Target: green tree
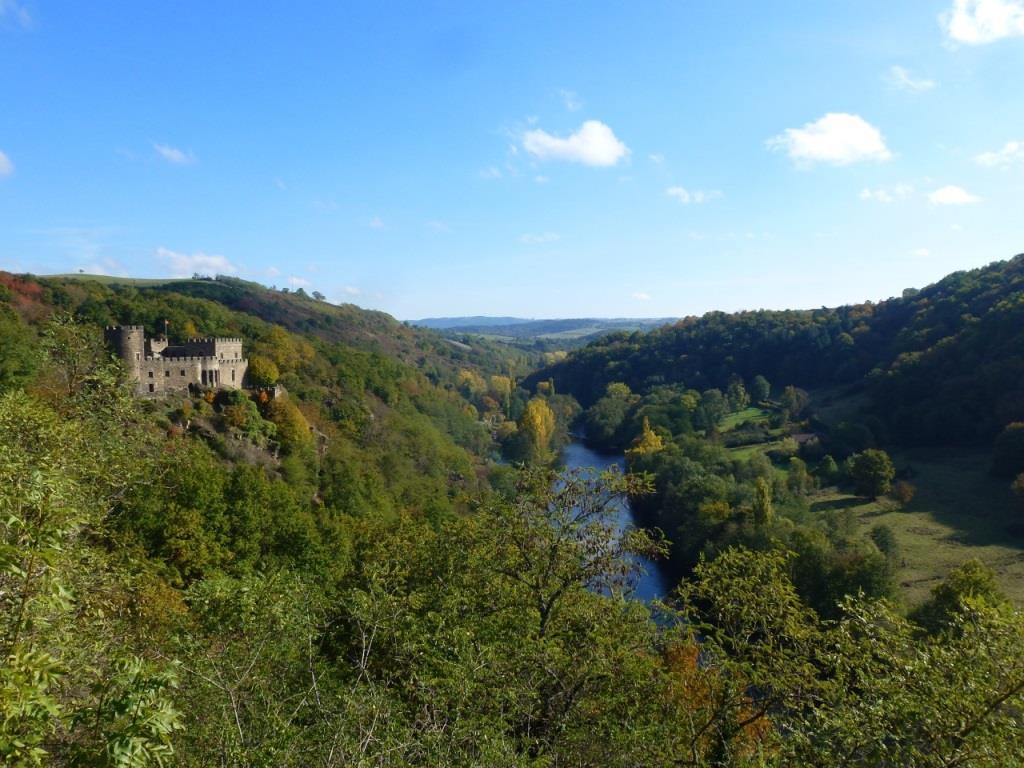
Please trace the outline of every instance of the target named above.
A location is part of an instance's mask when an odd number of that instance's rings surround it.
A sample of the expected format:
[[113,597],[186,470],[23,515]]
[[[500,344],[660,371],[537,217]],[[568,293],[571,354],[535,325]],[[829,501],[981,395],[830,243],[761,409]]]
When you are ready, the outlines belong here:
[[735,412],[743,410],[749,406],[750,402],[750,396],[744,387],[742,379],[735,375],[729,382],[726,394],[730,409]]
[[250,383],[254,386],[272,386],[276,384],[280,376],[280,372],[275,362],[269,358],[259,355],[250,355],[247,371],[247,377]]
[[869,449],[853,457],[850,468],[850,473],[857,493],[874,498],[881,496],[889,492],[895,473],[895,468],[888,454],[880,449]]
[[756,477],[754,483],[753,514],[753,519],[756,525],[763,526],[770,522],[774,515],[773,501],[772,499],[773,493],[771,484],[765,477]]
[[769,381],[763,375],[758,375],[753,378],[751,384],[750,393],[755,403],[759,403],[767,401],[770,397],[771,389]]
[[700,405],[698,411],[704,429],[715,428],[728,413],[728,401],[719,389],[712,388],[702,392]]
[[817,475],[826,483],[834,483],[839,478],[840,470],[838,465],[835,460],[830,454],[826,454],[822,459],[819,464],[816,471]]
[[911,614],[911,618],[930,632],[937,632],[954,624],[954,620],[972,605],[980,602],[990,606],[1002,606],[1007,604],[1006,598],[996,583],[993,571],[978,559],[970,559],[949,573],[943,581],[932,589],[931,597],[915,609]]
[[790,418],[797,419],[801,417],[811,401],[806,391],[790,385],[785,388],[779,401],[781,406],[785,412]]

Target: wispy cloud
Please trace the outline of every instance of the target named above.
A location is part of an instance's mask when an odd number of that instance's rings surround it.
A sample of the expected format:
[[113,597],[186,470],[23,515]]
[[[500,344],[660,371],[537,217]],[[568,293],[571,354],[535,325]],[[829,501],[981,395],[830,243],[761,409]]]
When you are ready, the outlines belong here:
[[502,172],[497,166],[489,166],[481,170],[479,174],[481,178],[490,180],[499,179],[503,176]]
[[294,288],[307,288],[311,286],[311,282],[304,278],[292,275],[294,276],[289,276],[287,280],[288,284]]
[[164,159],[173,164],[184,165],[196,163],[196,157],[191,151],[187,151],[164,144],[154,143],[152,148]]
[[922,247],[913,250],[911,255],[921,258],[926,258],[930,256],[930,249]]
[[437,220],[427,222],[427,227],[433,231],[439,233],[447,233],[451,231],[450,225],[445,222]]
[[664,163],[665,159],[664,155],[659,153],[652,153],[648,155],[649,160],[654,163],[660,165]]
[[193,273],[208,274],[237,274],[238,268],[229,261],[225,256],[200,252],[189,254],[174,251],[160,246],[156,251],[157,258],[169,266],[173,277],[190,277]]
[[583,106],[583,102],[578,94],[570,90],[562,89],[560,92],[563,104],[568,111],[579,111]]
[[524,244],[529,245],[549,244],[560,240],[560,236],[556,233],[550,232],[544,232],[546,233],[534,234],[527,233],[520,236],[519,241]]
[[16,23],[24,27],[29,27],[32,23],[32,18],[26,8],[15,0],[0,0],[0,19],[11,19]]
[[368,225],[371,229],[377,230],[381,230],[385,229],[385,224],[382,218],[378,216],[374,216],[369,220]]
[[793,161],[801,165],[819,162],[840,166],[868,160],[883,161],[890,159],[891,154],[880,131],[858,115],[843,113],[828,113],[816,121],[805,124],[802,128],[790,128],[767,141],[768,148],[775,150],[784,150]]
[[357,287],[349,285],[345,285],[342,290],[345,294],[351,296],[358,296],[362,294],[362,290]]
[[913,76],[908,70],[901,66],[892,66],[886,78],[887,82],[893,87],[905,91],[919,93],[930,91],[936,88],[937,84],[934,80]]
[[555,136],[540,129],[528,131],[523,135],[522,146],[531,155],[541,160],[555,160],[579,163],[590,166],[601,167],[614,166],[629,154],[629,148],[616,137],[612,129],[600,121],[590,120],[584,122],[577,131],[564,138]]
[[940,15],[940,21],[951,41],[972,45],[988,44],[1004,38],[1020,36],[1024,36],[1024,0],[954,0],[952,8]]
[[877,202],[888,204],[908,197],[913,194],[914,188],[908,184],[898,184],[892,187],[871,189],[866,187],[860,192],[859,197],[861,200]]
[[12,175],[14,172],[14,166],[10,159],[4,152],[0,151],[0,177],[4,177]]
[[987,167],[999,167],[1003,168],[1008,167],[1014,164],[1024,162],[1024,141],[1009,141],[1000,149],[996,151],[985,152],[978,155],[975,159],[978,164]]
[[641,291],[631,293],[631,298],[640,301],[648,301],[652,299],[651,294]]
[[666,189],[666,194],[684,205],[697,204],[702,204],[710,200],[716,199],[723,196],[721,192],[717,190],[706,191],[700,190],[689,190],[681,186],[672,186]]
[[934,205],[967,205],[981,202],[981,198],[968,192],[961,187],[953,185],[946,185],[930,193],[928,197],[930,203]]

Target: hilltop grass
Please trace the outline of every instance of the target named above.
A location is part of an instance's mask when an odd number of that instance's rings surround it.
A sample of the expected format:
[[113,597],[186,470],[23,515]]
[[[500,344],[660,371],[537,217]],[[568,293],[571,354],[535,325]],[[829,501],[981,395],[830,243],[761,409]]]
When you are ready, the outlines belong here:
[[923,601],[948,572],[969,558],[978,558],[994,570],[999,585],[1016,604],[1024,604],[1024,514],[1016,508],[1007,484],[988,475],[989,454],[979,453],[954,455],[936,451],[898,453],[893,457],[898,467],[911,469],[913,476],[909,479],[917,488],[916,498],[902,511],[890,500],[868,501],[830,488],[812,498],[812,509],[850,509],[856,516],[861,529],[866,533],[877,524],[892,528],[900,548],[901,561],[896,576],[901,592],[910,606]]
[[47,275],[41,277],[71,280],[81,280],[95,282],[105,285],[159,286],[173,283],[192,282],[191,278],[135,278],[79,273],[69,273],[65,274]]

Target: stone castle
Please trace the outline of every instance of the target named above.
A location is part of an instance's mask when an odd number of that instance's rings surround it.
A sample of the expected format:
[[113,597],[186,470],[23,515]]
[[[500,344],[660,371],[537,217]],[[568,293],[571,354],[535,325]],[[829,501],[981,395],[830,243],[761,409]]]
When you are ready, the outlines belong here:
[[216,388],[237,389],[242,387],[248,364],[242,353],[242,340],[238,338],[189,338],[181,345],[170,345],[166,337],[146,338],[143,326],[117,326],[105,328],[105,339],[121,359],[130,375],[136,383],[136,392],[141,395],[157,395],[165,393]]

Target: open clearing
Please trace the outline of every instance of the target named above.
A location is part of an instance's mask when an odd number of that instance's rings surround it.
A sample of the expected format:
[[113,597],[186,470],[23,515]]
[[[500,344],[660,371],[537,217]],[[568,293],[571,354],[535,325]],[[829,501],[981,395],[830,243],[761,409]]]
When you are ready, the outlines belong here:
[[812,498],[812,508],[852,509],[864,533],[882,523],[892,529],[900,546],[901,560],[897,581],[908,604],[913,605],[927,598],[931,589],[953,568],[970,558],[979,558],[995,571],[1000,586],[1019,605],[1024,605],[1024,511],[1017,509],[1007,482],[994,479],[988,473],[990,457],[987,452],[959,453],[936,451],[898,452],[893,458],[899,469],[909,468],[914,475],[908,480],[918,488],[915,497],[905,510],[898,510],[887,498],[873,503],[829,488]]

